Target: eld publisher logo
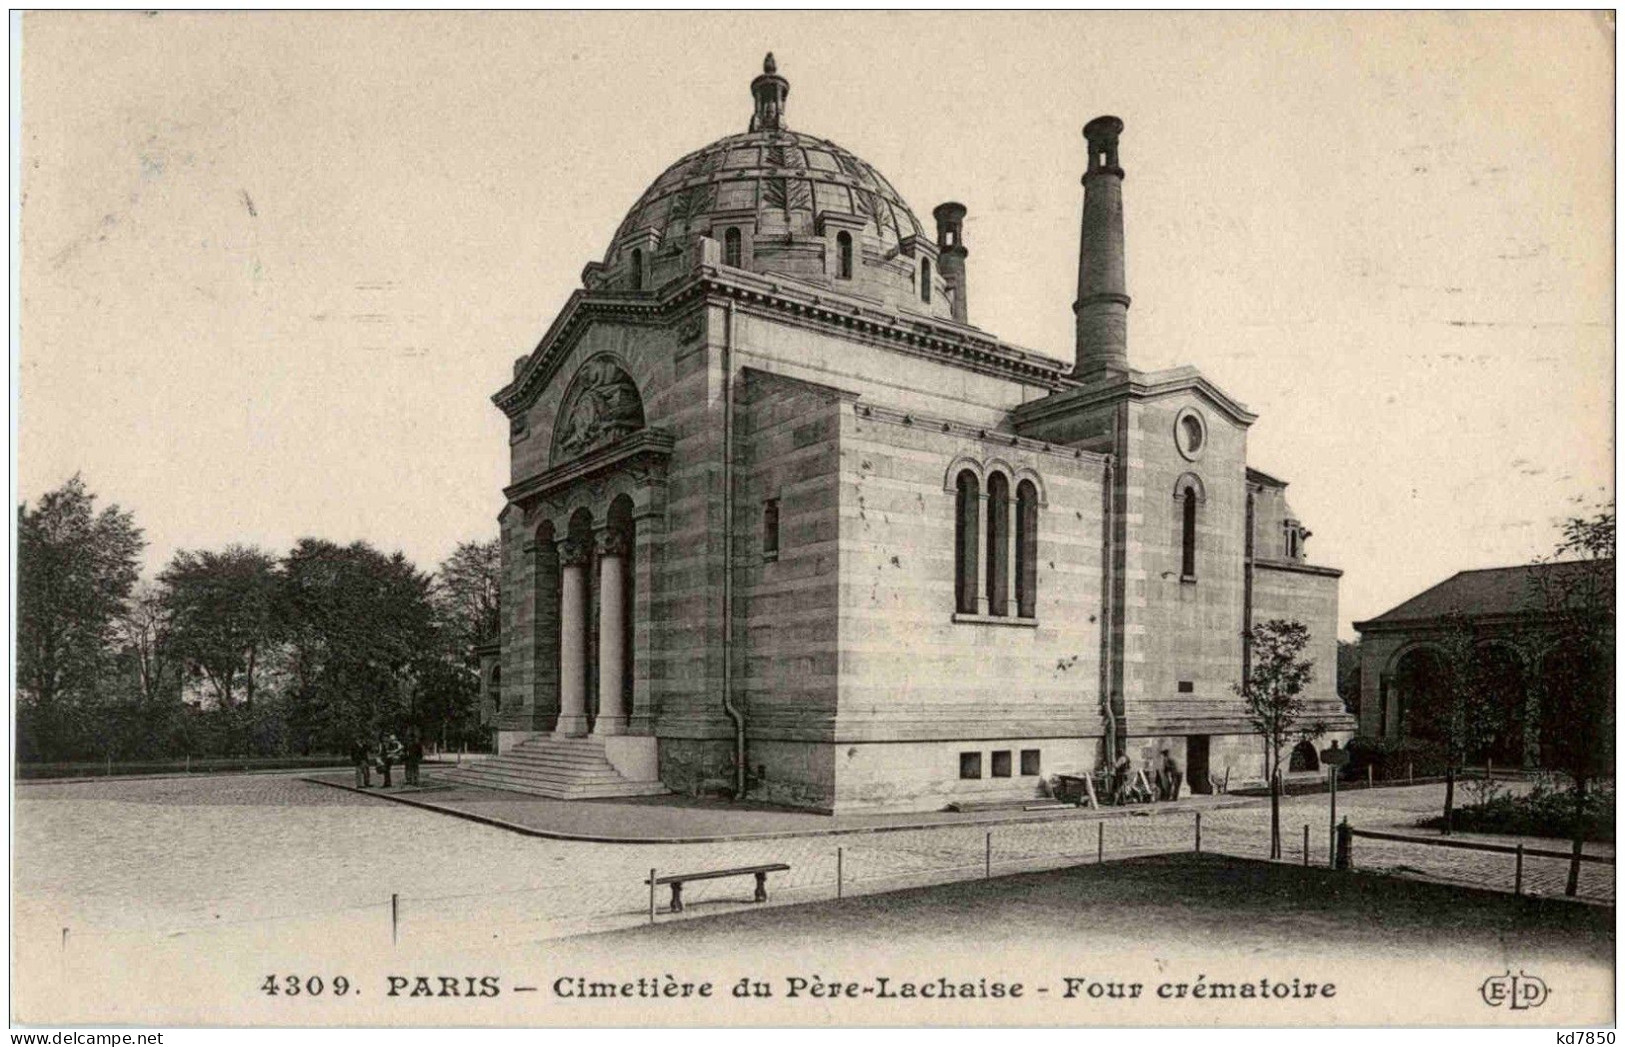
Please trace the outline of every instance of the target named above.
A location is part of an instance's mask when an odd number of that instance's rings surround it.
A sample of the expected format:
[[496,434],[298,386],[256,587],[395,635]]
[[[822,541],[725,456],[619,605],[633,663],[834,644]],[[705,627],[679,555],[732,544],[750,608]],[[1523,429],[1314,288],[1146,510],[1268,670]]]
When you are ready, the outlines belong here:
[[1540,978],[1521,971],[1515,976],[1508,970],[1504,975],[1487,977],[1480,988],[1481,996],[1486,1004],[1493,1007],[1509,1006],[1514,1011],[1540,1007],[1546,1001],[1549,991],[1546,985]]

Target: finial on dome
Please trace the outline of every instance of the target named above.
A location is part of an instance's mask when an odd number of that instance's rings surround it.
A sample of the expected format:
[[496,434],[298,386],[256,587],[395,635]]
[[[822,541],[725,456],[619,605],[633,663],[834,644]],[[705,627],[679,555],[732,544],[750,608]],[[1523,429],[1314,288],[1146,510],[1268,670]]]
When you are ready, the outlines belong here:
[[777,66],[773,54],[769,52],[763,62],[763,73],[752,81],[751,89],[755,102],[755,108],[749,127],[750,132],[783,130],[783,113],[785,100],[789,92],[788,81],[777,75]]

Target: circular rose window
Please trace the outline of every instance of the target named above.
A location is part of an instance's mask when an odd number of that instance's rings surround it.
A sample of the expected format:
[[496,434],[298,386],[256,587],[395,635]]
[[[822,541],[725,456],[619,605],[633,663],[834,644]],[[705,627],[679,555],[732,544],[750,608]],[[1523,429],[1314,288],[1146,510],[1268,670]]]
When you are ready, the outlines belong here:
[[1206,426],[1202,414],[1194,408],[1184,408],[1177,417],[1175,424],[1175,433],[1176,445],[1184,458],[1194,461],[1200,456],[1206,445]]

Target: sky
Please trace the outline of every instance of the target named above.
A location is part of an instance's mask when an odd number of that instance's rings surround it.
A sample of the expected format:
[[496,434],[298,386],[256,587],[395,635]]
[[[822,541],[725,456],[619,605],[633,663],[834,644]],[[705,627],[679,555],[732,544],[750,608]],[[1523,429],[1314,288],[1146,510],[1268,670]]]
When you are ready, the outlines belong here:
[[507,424],[489,399],[538,340],[644,188],[681,155],[748,125],[750,81],[771,49],[790,84],[787,126],[834,140],[878,167],[923,219],[944,199],[966,203],[970,321],[1011,343],[1071,359],[1085,121],[1104,112],[1121,116],[1131,364],[1146,370],[1191,363],[1261,417],[1249,434],[1250,464],[1289,481],[1288,499],[1311,531],[1310,560],[1342,568],[1341,633],[1461,569],[1521,563],[1551,550],[1558,520],[1613,497],[1613,24],[1608,13],[654,14],[46,14],[24,16],[18,491],[29,502],[78,471],[94,493],[135,513],[154,572],[176,551],[251,542],[281,552],[302,536],[368,540],[431,569],[461,541],[494,537],[507,473]]

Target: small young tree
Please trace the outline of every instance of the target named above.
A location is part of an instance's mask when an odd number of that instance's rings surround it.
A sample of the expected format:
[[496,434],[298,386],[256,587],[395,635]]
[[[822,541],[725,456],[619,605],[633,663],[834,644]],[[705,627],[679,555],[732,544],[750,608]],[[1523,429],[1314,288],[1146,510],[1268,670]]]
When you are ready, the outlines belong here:
[[[1572,778],[1575,813],[1572,836],[1577,852],[1584,843],[1588,786],[1595,779],[1613,774],[1615,647],[1615,508],[1610,504],[1565,521],[1553,556],[1543,561],[1548,567],[1530,574],[1553,641],[1545,662],[1540,699],[1545,705],[1541,742],[1556,767]],[[1574,894],[1578,867],[1571,864],[1568,893]]]
[[1247,677],[1232,689],[1244,700],[1250,725],[1262,739],[1271,795],[1271,858],[1281,858],[1280,811],[1280,765],[1286,753],[1298,742],[1324,733],[1323,725],[1304,722],[1306,703],[1304,689],[1313,678],[1313,661],[1302,656],[1310,641],[1309,629],[1301,622],[1273,619],[1256,624],[1243,635],[1250,652],[1250,668]]
[[1442,694],[1433,696],[1433,700],[1420,703],[1412,710],[1412,727],[1418,735],[1432,739],[1443,745],[1446,764],[1446,784],[1443,832],[1449,834],[1453,815],[1456,779],[1470,757],[1484,751],[1501,731],[1503,710],[1481,678],[1480,638],[1472,621],[1459,613],[1453,612],[1444,616],[1442,629],[1436,639],[1442,673]]

